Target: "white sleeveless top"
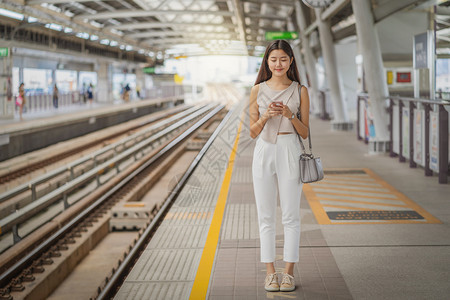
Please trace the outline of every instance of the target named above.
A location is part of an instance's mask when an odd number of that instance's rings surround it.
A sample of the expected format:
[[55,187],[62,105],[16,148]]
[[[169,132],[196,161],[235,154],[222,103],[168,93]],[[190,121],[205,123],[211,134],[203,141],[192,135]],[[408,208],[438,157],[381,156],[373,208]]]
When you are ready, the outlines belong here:
[[[262,116],[266,111],[271,103],[275,101],[282,101],[283,104],[288,106],[292,113],[297,114],[300,104],[299,85],[297,82],[293,81],[289,87],[283,90],[273,90],[264,82],[260,83],[257,97],[257,101],[260,116]],[[296,131],[289,119],[281,115],[268,119],[264,126],[264,127],[260,134],[264,141],[275,144],[277,140],[278,132],[291,132],[296,134]]]

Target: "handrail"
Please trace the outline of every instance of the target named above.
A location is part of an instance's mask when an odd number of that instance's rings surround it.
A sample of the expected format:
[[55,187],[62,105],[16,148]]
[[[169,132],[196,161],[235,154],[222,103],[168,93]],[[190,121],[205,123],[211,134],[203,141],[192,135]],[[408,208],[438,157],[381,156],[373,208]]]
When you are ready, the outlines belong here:
[[[398,157],[400,162],[405,162],[408,157],[410,168],[416,168],[417,164],[416,159],[424,168],[425,176],[432,176],[434,171],[438,173],[439,177],[439,183],[444,184],[448,183],[448,105],[450,105],[450,101],[445,99],[431,99],[404,97],[396,95],[392,95],[383,99],[389,100],[389,140],[388,144],[391,157]],[[365,144],[370,142],[367,132],[368,121],[361,119],[360,101],[367,103],[367,100],[370,96],[366,93],[359,93],[357,96],[357,138],[360,140],[364,139]],[[414,130],[416,122],[415,111],[418,107],[419,102],[423,107],[418,109],[424,112],[424,126],[421,125],[422,119],[418,124],[425,134],[424,139],[420,138],[420,142],[419,147],[415,143],[415,132]],[[436,157],[436,151],[431,152],[430,147],[431,140],[430,135],[431,111],[437,116],[437,123],[434,128],[434,149],[438,148]],[[423,154],[417,159],[413,158],[417,146]],[[408,121],[405,126],[409,129],[409,132],[403,130],[404,118],[405,113]],[[361,130],[360,125],[366,126],[364,134],[360,135]],[[394,149],[394,142],[398,142],[398,154]],[[434,155],[434,166],[433,171],[431,168],[432,154]],[[397,120],[398,128],[394,131],[394,119]],[[398,110],[394,115],[394,107],[398,105]],[[404,133],[406,139],[406,143],[404,146]],[[403,108],[408,108],[410,111],[404,111]],[[436,108],[431,106],[436,104]],[[436,167],[436,161],[439,162]],[[363,118],[366,118],[365,113]]]
[[111,150],[115,150],[116,148],[125,144],[134,139],[137,141],[137,139],[181,117],[186,114],[189,114],[201,108],[195,106],[187,110],[180,112],[169,118],[149,127],[146,130],[137,132],[121,140],[102,148],[87,156],[81,158],[67,165],[63,166],[16,187],[0,195],[0,203],[1,203],[19,194],[27,191],[31,188],[32,192],[32,201],[36,200],[36,196],[35,187],[40,184],[68,171],[73,173],[73,169],[78,166],[91,160],[95,162],[95,158]]
[[35,201],[5,218],[0,221],[0,236],[14,229],[13,227],[28,219],[38,212],[60,199],[68,193],[79,187],[105,170],[130,157],[141,150],[153,141],[157,140],[172,131],[177,129],[182,125],[189,121],[206,112],[216,106],[218,104],[212,103],[198,111],[173,124],[161,131],[157,133],[150,138],[142,141],[113,158],[94,168],[66,184]]
[[[441,99],[434,99],[418,98],[404,97],[397,95],[390,95],[392,96],[384,97],[385,100],[393,99],[391,100],[397,100],[411,102],[415,102],[427,104],[448,105],[450,105],[450,101],[449,100]],[[365,93],[358,93],[358,97],[363,98],[370,98],[369,94]]]

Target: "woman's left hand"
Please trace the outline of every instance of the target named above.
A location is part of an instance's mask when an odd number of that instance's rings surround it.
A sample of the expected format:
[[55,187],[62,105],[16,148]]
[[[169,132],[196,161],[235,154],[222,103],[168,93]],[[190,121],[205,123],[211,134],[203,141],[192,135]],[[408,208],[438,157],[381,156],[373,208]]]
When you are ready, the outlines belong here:
[[283,104],[282,109],[283,109],[282,112],[282,116],[283,116],[289,119],[292,115],[292,113],[288,106]]

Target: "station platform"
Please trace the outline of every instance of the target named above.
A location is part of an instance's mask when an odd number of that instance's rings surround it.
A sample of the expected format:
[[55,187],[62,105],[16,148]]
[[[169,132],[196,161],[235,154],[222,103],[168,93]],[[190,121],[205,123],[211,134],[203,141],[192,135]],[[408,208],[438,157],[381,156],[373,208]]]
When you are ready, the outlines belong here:
[[137,118],[148,114],[154,112],[183,103],[183,96],[175,96],[148,100],[135,101],[117,104],[111,103],[107,105],[99,104],[68,107],[61,107],[58,111],[36,112],[28,114],[24,114],[24,120],[22,121],[16,119],[4,120],[0,120],[0,161],[6,160],[28,152],[43,148],[50,145],[84,135],[88,133]]
[[[295,266],[294,272],[296,288],[293,292],[268,292],[264,291],[265,266],[260,260],[259,235],[256,206],[252,187],[251,166],[255,140],[249,137],[246,101],[242,101],[235,108],[230,119],[206,153],[116,295],[115,299],[378,299],[447,299],[450,294],[450,222],[449,187],[438,183],[435,178],[424,177],[422,169],[412,169],[385,154],[368,154],[367,145],[358,141],[354,132],[333,131],[327,121],[311,119],[311,128],[314,154],[321,157],[325,170],[325,179],[318,183],[304,184],[301,202],[301,223],[300,260]],[[277,207],[277,252],[276,271],[283,272],[283,227],[281,223],[281,209]]]

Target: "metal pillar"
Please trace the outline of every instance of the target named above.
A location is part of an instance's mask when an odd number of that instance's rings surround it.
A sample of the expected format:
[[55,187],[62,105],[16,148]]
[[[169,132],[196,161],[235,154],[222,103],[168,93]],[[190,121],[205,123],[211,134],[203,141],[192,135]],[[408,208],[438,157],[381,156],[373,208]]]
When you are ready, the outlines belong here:
[[[306,68],[309,78],[309,82],[310,86],[309,89],[311,102],[314,114],[320,114],[319,94],[317,74],[315,66],[315,58],[312,50],[309,45],[309,39],[305,32],[307,28],[302,5],[299,0],[295,0],[295,13],[297,22],[300,28],[300,35],[302,51],[304,55]],[[306,85],[309,83],[305,81],[302,83]]]
[[104,61],[100,61],[98,66],[97,75],[97,95],[98,99],[95,99],[99,102],[103,102],[104,103],[113,101],[112,96],[112,76],[110,76],[110,65],[109,63]]
[[329,20],[321,20],[321,9],[316,8],[315,11],[318,25],[321,47],[325,65],[326,79],[330,88],[331,100],[333,104],[333,115],[334,113],[333,127],[337,129],[346,129],[351,126],[349,120],[346,105],[341,95],[341,90],[339,82],[339,75],[337,65],[335,49]]
[[293,46],[293,50],[296,61],[298,71],[299,71],[300,80],[302,85],[308,86],[307,78],[306,73],[306,69],[301,52],[300,45],[295,45],[297,46]]
[[[375,141],[369,141],[376,144],[389,142],[389,135],[386,116],[388,115],[385,111],[385,105],[386,99],[389,95],[385,73],[383,67],[382,55],[378,35],[374,27],[374,18],[372,13],[370,0],[352,0],[352,6],[356,22],[357,37],[359,46],[362,52],[363,60],[363,66],[365,71],[366,81],[369,97],[369,107],[374,118],[375,134]],[[375,146],[376,150],[383,147]]]
[[[0,119],[10,119],[14,118],[14,110],[15,100],[13,96],[12,75],[12,65],[13,67],[11,48],[4,48],[2,47],[1,51],[2,55],[0,58]],[[9,135],[7,136],[0,135],[0,145],[1,145],[7,142],[9,143]]]

